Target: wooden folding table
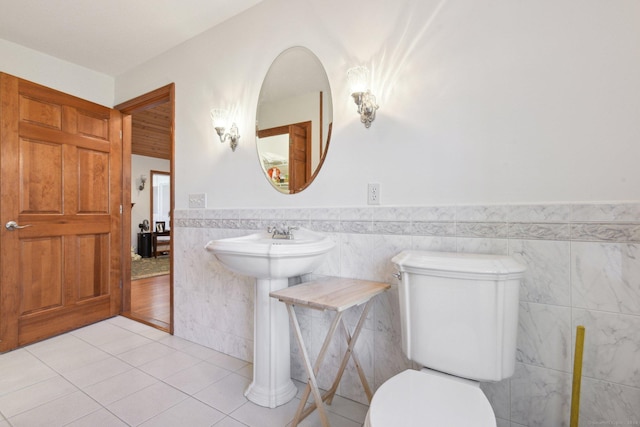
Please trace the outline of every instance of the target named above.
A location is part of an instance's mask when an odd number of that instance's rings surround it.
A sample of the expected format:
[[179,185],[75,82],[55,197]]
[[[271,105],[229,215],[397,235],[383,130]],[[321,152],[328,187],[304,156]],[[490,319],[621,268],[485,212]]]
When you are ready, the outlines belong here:
[[[302,353],[308,378],[307,384],[291,426],[296,427],[300,421],[306,417],[317,408],[323,427],[330,427],[324,402],[330,404],[335,394],[349,358],[353,359],[367,397],[371,401],[372,393],[354,349],[356,342],[373,302],[372,298],[388,289],[390,284],[364,280],[340,278],[330,278],[317,281],[308,282],[269,293],[271,297],[276,298],[285,303]],[[324,311],[328,310],[337,312],[313,367],[308,354],[294,309],[295,305],[302,306]],[[323,395],[320,394],[316,378],[327,350],[340,323],[343,327],[348,345],[332,387]],[[366,304],[352,335],[349,331],[342,318],[344,311],[352,307]],[[315,403],[304,409],[310,394],[313,394]]]

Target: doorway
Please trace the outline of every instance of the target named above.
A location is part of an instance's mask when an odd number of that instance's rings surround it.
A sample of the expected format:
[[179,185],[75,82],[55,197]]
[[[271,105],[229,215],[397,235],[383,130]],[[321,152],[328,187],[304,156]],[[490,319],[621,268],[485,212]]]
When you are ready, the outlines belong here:
[[[125,137],[123,153],[123,166],[125,177],[124,199],[131,202],[125,204],[123,235],[128,240],[131,251],[131,257],[123,257],[123,276],[122,315],[173,334],[173,252],[172,225],[174,201],[174,181],[171,174],[174,168],[174,83],[120,104],[115,107],[130,118],[128,129],[125,122]],[[163,201],[162,206],[154,206],[158,200]]]

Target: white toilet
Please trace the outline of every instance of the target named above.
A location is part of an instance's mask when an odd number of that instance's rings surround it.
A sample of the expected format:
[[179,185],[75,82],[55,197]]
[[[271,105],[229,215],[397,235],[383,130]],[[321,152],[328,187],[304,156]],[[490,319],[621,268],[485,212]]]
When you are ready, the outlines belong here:
[[508,256],[416,251],[403,251],[392,259],[400,271],[399,297],[403,351],[408,358],[424,367],[421,371],[407,370],[393,377],[380,386],[373,397],[365,422],[364,427],[424,427],[428,426],[467,427],[496,427],[495,416],[489,402],[479,386],[479,381],[498,381],[510,377],[514,372],[518,315],[519,283],[526,269]]

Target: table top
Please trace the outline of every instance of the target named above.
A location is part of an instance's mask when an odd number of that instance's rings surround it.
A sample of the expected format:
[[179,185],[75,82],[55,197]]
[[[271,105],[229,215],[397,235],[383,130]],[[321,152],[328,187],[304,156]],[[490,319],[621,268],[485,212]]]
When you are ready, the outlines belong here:
[[364,280],[344,278],[331,278],[308,282],[269,293],[271,297],[276,298],[285,303],[305,306],[320,310],[330,310],[340,312],[356,305],[363,304],[376,295],[385,291],[391,287],[387,283]]

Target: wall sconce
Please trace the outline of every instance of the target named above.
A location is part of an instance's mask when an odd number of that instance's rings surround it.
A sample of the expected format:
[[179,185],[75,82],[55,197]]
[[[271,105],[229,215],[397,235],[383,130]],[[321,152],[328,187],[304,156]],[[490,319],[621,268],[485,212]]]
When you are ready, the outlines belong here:
[[147,179],[146,175],[142,174],[140,177],[140,185],[138,186],[138,190],[140,191],[144,190]]
[[233,122],[228,132],[226,132],[228,119],[228,115],[226,110],[220,109],[212,109],[210,112],[213,125],[220,139],[221,143],[223,143],[229,140],[232,151],[236,151],[235,150],[238,144],[238,140],[240,137],[236,124]]
[[358,112],[360,115],[361,122],[368,128],[370,127],[371,123],[375,118],[376,111],[379,107],[376,102],[376,97],[369,91],[369,70],[363,66],[358,66],[349,69],[347,72],[347,77],[353,99],[358,107]]

